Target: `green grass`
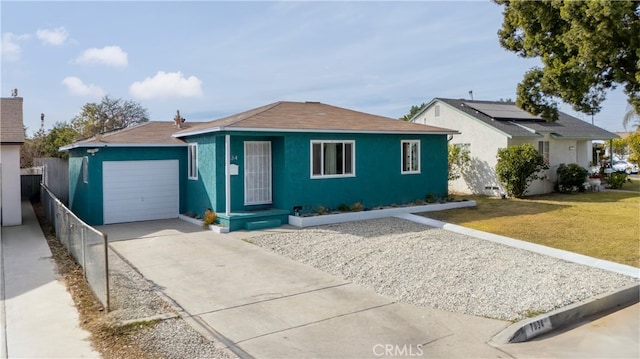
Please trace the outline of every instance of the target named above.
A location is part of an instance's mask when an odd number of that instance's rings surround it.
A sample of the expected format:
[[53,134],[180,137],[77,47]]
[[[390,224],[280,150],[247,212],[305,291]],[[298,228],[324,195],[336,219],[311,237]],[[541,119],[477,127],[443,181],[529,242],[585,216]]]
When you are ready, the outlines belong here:
[[565,194],[556,193],[519,199],[503,199],[481,196],[455,196],[476,201],[477,207],[456,209],[422,214],[428,217],[484,231],[598,258],[633,266],[640,267],[640,180],[636,179],[624,185],[625,192],[611,191]]

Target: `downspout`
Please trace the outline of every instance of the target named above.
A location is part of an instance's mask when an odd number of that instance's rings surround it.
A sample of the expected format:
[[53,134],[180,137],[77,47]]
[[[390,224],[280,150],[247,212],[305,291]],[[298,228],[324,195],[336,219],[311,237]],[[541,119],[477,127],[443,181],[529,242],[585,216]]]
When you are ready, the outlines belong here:
[[225,215],[228,216],[230,215],[230,202],[231,198],[230,187],[230,157],[231,159],[230,152],[230,135],[226,133],[225,138]]

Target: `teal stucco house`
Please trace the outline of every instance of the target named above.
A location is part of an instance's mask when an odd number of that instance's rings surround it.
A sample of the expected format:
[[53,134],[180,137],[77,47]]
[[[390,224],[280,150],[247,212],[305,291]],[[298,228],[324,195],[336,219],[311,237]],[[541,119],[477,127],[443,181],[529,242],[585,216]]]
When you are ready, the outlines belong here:
[[289,215],[303,215],[316,212],[319,208],[336,209],[343,205],[351,206],[358,202],[366,209],[379,206],[407,204],[430,195],[437,198],[447,196],[447,142],[457,131],[401,121],[315,102],[278,102],[206,123],[151,122],[74,143],[61,149],[69,152],[69,206],[80,218],[93,225],[171,218],[187,213],[202,217],[207,208],[216,212],[219,222],[233,230],[248,228],[257,221],[279,225],[287,223]]

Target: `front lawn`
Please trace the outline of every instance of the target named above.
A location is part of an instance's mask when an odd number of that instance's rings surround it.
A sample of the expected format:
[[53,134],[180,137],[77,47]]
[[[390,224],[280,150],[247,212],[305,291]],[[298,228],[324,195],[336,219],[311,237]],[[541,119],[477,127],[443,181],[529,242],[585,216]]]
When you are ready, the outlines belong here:
[[634,189],[630,191],[611,191],[565,194],[557,193],[520,199],[503,199],[481,196],[455,196],[476,201],[477,207],[464,208],[435,212],[423,213],[424,216],[463,226],[569,251],[624,264],[640,267],[640,180],[636,179],[625,185],[622,189]]

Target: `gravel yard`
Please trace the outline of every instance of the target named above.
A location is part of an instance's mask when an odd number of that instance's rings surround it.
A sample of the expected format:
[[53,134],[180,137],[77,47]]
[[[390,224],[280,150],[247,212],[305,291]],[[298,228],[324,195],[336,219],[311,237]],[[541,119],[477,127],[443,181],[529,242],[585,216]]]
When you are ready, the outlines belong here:
[[316,227],[264,235],[248,239],[252,243],[368,288],[399,301],[449,311],[504,320],[516,321],[574,303],[637,282],[635,278],[561,260],[396,218],[385,218]]

